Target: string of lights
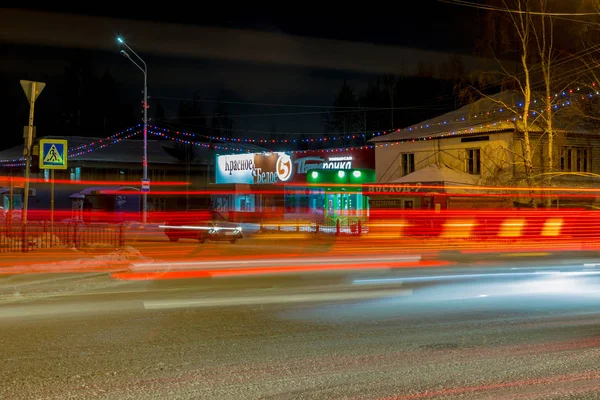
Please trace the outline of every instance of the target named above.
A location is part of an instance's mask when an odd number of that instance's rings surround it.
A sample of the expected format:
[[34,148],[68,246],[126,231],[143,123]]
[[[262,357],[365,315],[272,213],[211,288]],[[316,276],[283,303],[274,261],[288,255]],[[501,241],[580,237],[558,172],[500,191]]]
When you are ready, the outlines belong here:
[[[180,143],[230,152],[254,152],[256,148],[240,147],[234,145],[253,144],[281,144],[320,143],[324,144],[346,139],[366,139],[369,133],[375,137],[396,132],[407,131],[411,132],[464,121],[468,118],[473,119],[484,117],[489,118],[497,114],[506,114],[504,106],[499,108],[479,113],[469,116],[464,116],[434,123],[413,125],[407,128],[379,132],[369,132],[359,134],[318,137],[313,138],[279,139],[228,138],[228,137],[202,135],[193,132],[181,131],[150,125],[148,132],[154,136]],[[403,143],[437,139],[445,137],[472,134],[478,131],[488,131],[505,123],[513,123],[522,118],[522,114],[511,118],[500,118],[483,123],[479,125],[457,130],[450,130],[445,133],[436,133],[432,136],[408,138],[393,141],[353,147],[341,147],[321,149],[293,150],[292,153],[320,152],[324,153],[368,149],[398,145]],[[68,159],[73,158],[112,146],[124,140],[132,138],[140,133],[138,125],[116,133],[108,137],[100,139],[68,149]],[[600,91],[579,94],[580,88],[563,91],[554,95],[558,102],[553,105],[554,109],[570,106],[575,93],[577,101],[600,95]],[[9,167],[17,167],[24,166],[24,157],[10,160],[0,160],[0,166]],[[232,142],[232,144],[209,143],[193,139],[205,139],[223,142]],[[529,112],[533,116],[544,113],[544,110],[533,110]],[[511,107],[523,108],[523,102],[518,102]],[[532,104],[538,104],[538,99],[533,99]],[[597,86],[592,82],[593,87]]]
[[[226,142],[258,144],[284,144],[307,143],[329,143],[349,139],[367,139],[370,134],[374,137],[390,134],[388,133],[407,131],[411,132],[461,122],[470,119],[484,118],[489,119],[497,115],[499,116],[497,122],[505,119],[506,107],[511,107],[522,108],[524,105],[522,101],[512,105],[500,106],[497,108],[466,116],[460,116],[456,118],[433,123],[413,125],[407,128],[373,132],[346,134],[340,134],[332,137],[326,136],[306,138],[286,139],[261,139],[247,138],[203,135],[187,131],[170,129],[154,125],[152,128],[159,132],[163,132],[167,134],[199,139],[205,139]],[[571,100],[562,98],[569,96],[570,98],[575,93],[580,92],[580,87],[575,90],[570,90],[555,94],[556,99],[552,109],[557,109],[571,105]],[[590,98],[600,95],[599,91],[581,95],[581,99]],[[537,116],[544,113],[544,110],[537,110],[533,109],[529,112],[531,116]],[[533,99],[531,104],[537,105],[543,102],[537,99]]]
[[[68,150],[67,154],[69,159],[73,158],[101,149],[109,147],[122,141],[134,137],[141,132],[133,129],[139,128],[140,124],[137,125],[116,133],[108,137],[99,139],[85,144],[70,148]],[[7,167],[15,167],[24,166],[24,156],[16,159],[8,159],[0,160],[0,166]]]
[[257,150],[248,148],[235,147],[228,145],[215,144],[209,143],[192,141],[184,139],[179,138],[164,132],[156,131],[149,128],[148,133],[161,138],[168,139],[175,142],[183,144],[187,144],[205,148],[209,148],[223,150],[230,150],[242,152],[251,152]]
[[102,144],[113,141],[115,144],[114,140],[124,135],[130,136],[132,132],[134,137],[138,132],[134,132],[135,129],[139,129],[141,126],[141,124],[137,124],[136,126],[132,127],[120,132],[118,132],[108,137],[100,139],[76,147],[70,148],[68,152],[70,156],[76,156],[84,153],[89,149],[100,144]]
[[[256,151],[256,149],[242,148],[224,145],[217,145],[200,142],[195,142],[169,135],[163,132],[158,132],[150,130],[149,133],[178,143],[185,144],[193,145],[206,148],[212,148],[220,150],[235,151],[250,153]],[[356,149],[370,149],[374,148],[374,145],[366,145],[362,146],[353,147],[335,148],[328,149],[306,150],[299,150],[289,151],[292,153],[321,152],[327,153],[332,152],[338,152]]]
[[[100,139],[99,141],[84,145],[78,147],[74,149],[69,149],[68,154],[69,159],[93,152],[97,150],[106,148],[118,143],[124,140],[129,139],[141,133],[138,131],[134,131],[124,136],[117,138],[112,137],[104,139]],[[95,145],[95,147],[91,146]]]
[[362,133],[356,133],[348,135],[344,135],[338,134],[338,136],[329,137],[327,136],[315,138],[282,139],[263,139],[241,138],[236,138],[220,136],[208,136],[186,131],[171,130],[171,129],[155,126],[153,124],[152,128],[159,132],[164,132],[170,134],[180,135],[186,137],[192,137],[218,141],[241,143],[259,144],[280,143],[303,143],[326,142],[336,141],[344,139],[366,138],[366,134]]

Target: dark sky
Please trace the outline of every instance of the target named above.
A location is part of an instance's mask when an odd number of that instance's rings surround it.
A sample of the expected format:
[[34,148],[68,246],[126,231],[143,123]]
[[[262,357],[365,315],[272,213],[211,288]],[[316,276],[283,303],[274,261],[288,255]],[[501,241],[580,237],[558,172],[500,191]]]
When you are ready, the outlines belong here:
[[99,11],[97,7],[61,7],[31,9],[53,12],[71,13],[77,15],[88,15],[202,26],[215,26],[227,28],[256,30],[311,37],[336,39],[451,51],[471,52],[473,38],[471,28],[478,14],[476,10],[441,2],[437,0],[418,0],[410,3],[410,7],[403,2],[399,2],[392,7],[381,5],[373,7],[361,7],[353,11],[351,7],[328,13],[324,11],[312,9],[296,11],[293,7],[285,12],[278,13],[237,12],[193,12],[175,6],[172,11],[165,7],[157,11],[150,7],[130,9],[109,8]]
[[[432,0],[422,0],[414,2],[375,7],[362,5],[355,11],[349,6],[330,13],[320,10],[295,11],[292,4],[287,12],[276,15],[211,11],[201,12],[174,6],[170,12],[164,4],[158,12],[149,6],[145,9],[100,11],[81,8],[3,9],[0,13],[0,75],[18,88],[18,79],[42,80],[60,75],[79,51],[91,57],[98,75],[107,70],[127,89],[128,96],[135,100],[141,88],[141,73],[120,55],[114,36],[121,35],[148,63],[151,103],[160,102],[167,110],[168,115],[174,115],[180,98],[191,98],[196,90],[205,101],[205,111],[210,112],[216,99],[249,103],[330,105],[344,78],[360,91],[369,78],[386,73],[413,74],[419,61],[438,65],[454,54],[461,54],[467,67],[474,61],[472,57],[476,11]],[[306,109],[245,104],[230,106],[231,115],[253,115],[236,118],[236,127],[244,137],[244,130],[269,129],[275,125],[278,131],[322,133],[321,115],[305,113]],[[46,101],[51,101],[52,91],[47,91]]]

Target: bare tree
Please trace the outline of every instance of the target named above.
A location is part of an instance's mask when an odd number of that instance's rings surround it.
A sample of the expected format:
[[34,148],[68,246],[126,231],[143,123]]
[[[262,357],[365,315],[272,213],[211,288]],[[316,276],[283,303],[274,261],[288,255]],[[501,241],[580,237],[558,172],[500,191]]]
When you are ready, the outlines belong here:
[[[514,89],[519,95],[520,99],[513,105],[504,98],[486,96],[503,108],[510,111],[514,116],[516,129],[521,135],[521,149],[524,173],[523,178],[531,193],[537,181],[538,172],[545,171],[542,176],[547,177],[555,168],[555,143],[554,108],[556,102],[555,91],[564,84],[564,80],[554,75],[556,56],[554,20],[549,10],[550,0],[502,0],[489,2],[495,4],[494,9],[498,19],[493,26],[496,30],[503,31],[500,52],[505,57],[511,53],[504,50],[517,48],[517,68],[509,66],[494,53],[494,57],[501,69],[502,86],[506,89]],[[529,203],[535,207],[533,195]],[[536,162],[538,154],[543,161]]]
[[538,18],[539,24],[532,24],[536,47],[538,51],[539,63],[544,84],[544,89],[545,95],[543,100],[544,108],[542,113],[545,124],[545,134],[547,137],[546,173],[550,173],[554,171],[553,152],[554,146],[553,141],[554,137],[553,122],[553,84],[552,77],[554,51],[553,47],[554,33],[553,29],[554,25],[552,17],[546,16],[548,9],[548,5],[547,0],[539,0],[539,11],[543,14]]
[[[499,59],[493,50],[493,55],[496,59],[501,70],[501,78],[504,87],[513,88],[520,94],[521,100],[515,103],[514,98],[510,96],[489,96],[479,91],[480,95],[487,98],[500,107],[510,112],[514,117],[516,129],[522,134],[521,149],[521,155],[526,185],[530,188],[530,194],[533,194],[534,180],[534,169],[531,130],[532,125],[530,118],[533,98],[532,79],[534,64],[532,60],[532,44],[535,37],[528,0],[513,0],[509,2],[502,0],[501,17],[505,18],[514,34],[511,40],[518,49],[518,62],[520,69],[516,72],[511,72],[504,63]],[[536,207],[533,195],[530,200],[530,205]]]

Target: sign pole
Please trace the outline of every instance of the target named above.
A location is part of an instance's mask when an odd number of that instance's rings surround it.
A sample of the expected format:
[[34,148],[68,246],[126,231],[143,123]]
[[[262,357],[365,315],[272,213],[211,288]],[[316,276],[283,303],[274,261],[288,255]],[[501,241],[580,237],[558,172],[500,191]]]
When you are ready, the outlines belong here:
[[37,98],[45,86],[45,83],[25,80],[21,80],[20,83],[30,104],[29,120],[27,132],[25,139],[24,153],[25,161],[25,174],[24,195],[24,199],[22,219],[22,223],[25,228],[27,221],[27,217],[30,181],[31,154],[34,131],[34,106]]
[[13,178],[11,175],[9,182],[10,182],[9,191],[9,202],[8,219],[7,223],[10,228],[11,226],[11,234],[12,232],[12,219],[13,215],[14,197],[14,183]]
[[50,201],[50,216],[51,230],[51,234],[55,233],[54,232],[53,230],[54,226],[54,220],[55,198],[55,170],[51,168],[50,173],[51,186]]
[[24,193],[24,199],[22,219],[22,224],[26,226],[27,222],[28,202],[29,196],[30,176],[31,154],[31,150],[33,138],[33,133],[34,111],[36,82],[32,82],[30,86],[31,88],[30,93],[28,96],[30,104],[28,131],[25,143],[25,148],[24,155],[26,159]]
[[54,234],[55,206],[55,169],[66,170],[68,161],[68,141],[56,139],[41,139],[39,142],[39,151],[40,169],[50,170],[50,225],[51,233]]

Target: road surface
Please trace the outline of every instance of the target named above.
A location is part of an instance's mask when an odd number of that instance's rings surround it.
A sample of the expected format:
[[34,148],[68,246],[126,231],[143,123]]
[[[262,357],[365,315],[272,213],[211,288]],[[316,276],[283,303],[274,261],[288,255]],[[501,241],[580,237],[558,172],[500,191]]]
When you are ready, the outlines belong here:
[[52,278],[45,275],[2,278],[3,295],[0,305],[0,399],[490,399],[597,399],[600,395],[600,269],[594,255],[561,257],[488,255],[467,258],[447,255],[454,264],[437,268],[409,268],[357,271],[302,272],[293,274],[184,279],[122,280],[109,273],[65,274]]

